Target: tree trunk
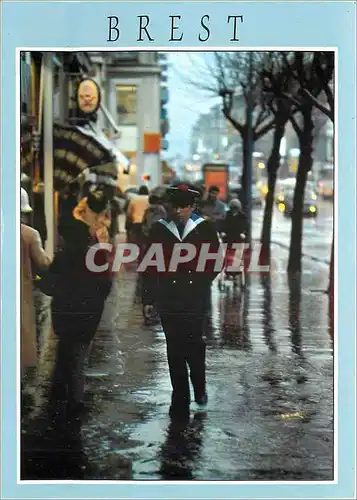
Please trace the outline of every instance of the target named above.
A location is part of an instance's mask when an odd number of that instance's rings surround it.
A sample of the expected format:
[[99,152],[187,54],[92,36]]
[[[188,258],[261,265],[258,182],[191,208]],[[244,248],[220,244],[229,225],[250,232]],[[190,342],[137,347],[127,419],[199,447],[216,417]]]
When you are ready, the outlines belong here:
[[329,325],[330,333],[332,340],[334,337],[334,235],[333,233],[333,238],[331,250],[330,264],[329,281],[328,293],[329,309]]
[[303,111],[303,129],[299,138],[300,148],[300,152],[298,168],[296,179],[296,184],[294,193],[291,234],[288,267],[288,272],[295,273],[301,273],[302,246],[303,224],[303,207],[306,182],[308,173],[311,169],[313,161],[312,156],[313,130],[312,111],[311,106]]
[[248,135],[245,131],[245,133],[241,134],[242,141],[243,157],[243,166],[241,180],[241,185],[240,200],[242,204],[243,209],[246,214],[248,213],[248,209],[247,188],[248,172],[249,164],[250,158],[249,160],[250,149],[248,143]]
[[278,171],[280,164],[280,144],[285,132],[285,128],[286,120],[282,123],[277,123],[274,132],[273,145],[271,153],[267,163],[268,183],[268,192],[266,196],[265,203],[263,223],[261,237],[261,242],[262,246],[261,251],[261,264],[266,265],[270,264],[271,253],[270,250],[272,218],[273,214],[275,189]]

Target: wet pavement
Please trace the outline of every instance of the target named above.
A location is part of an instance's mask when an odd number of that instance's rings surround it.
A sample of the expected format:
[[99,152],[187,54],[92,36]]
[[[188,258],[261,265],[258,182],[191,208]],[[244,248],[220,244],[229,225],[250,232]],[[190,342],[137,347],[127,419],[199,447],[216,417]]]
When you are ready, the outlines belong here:
[[[329,200],[318,199],[318,215],[315,217],[306,217],[303,221],[303,235],[302,250],[305,255],[310,256],[316,259],[329,263],[330,257],[333,234],[333,202]],[[288,249],[290,245],[291,223],[291,218],[286,216],[275,206],[274,208],[272,226],[272,241],[279,244]],[[253,237],[258,240],[260,239],[261,225],[263,218],[263,210],[256,209],[253,213]]]
[[[171,391],[166,360],[164,335],[159,326],[151,329],[143,326],[140,301],[136,298],[137,286],[135,271],[129,267],[119,273],[108,301],[91,353],[87,374],[87,411],[79,428],[60,431],[47,426],[43,413],[54,348],[53,337],[47,341],[43,360],[35,389],[28,388],[22,421],[22,479],[186,480],[333,480],[333,348],[328,329],[328,296],[321,291],[328,287],[328,266],[306,260],[300,283],[288,280],[286,274],[275,273],[269,278],[252,275],[244,294],[229,285],[221,292],[215,282],[212,288],[211,314],[207,327],[207,372],[209,403],[204,413],[192,404],[190,421],[169,421],[168,412]],[[284,263],[287,259],[287,251],[274,245],[274,256]]]

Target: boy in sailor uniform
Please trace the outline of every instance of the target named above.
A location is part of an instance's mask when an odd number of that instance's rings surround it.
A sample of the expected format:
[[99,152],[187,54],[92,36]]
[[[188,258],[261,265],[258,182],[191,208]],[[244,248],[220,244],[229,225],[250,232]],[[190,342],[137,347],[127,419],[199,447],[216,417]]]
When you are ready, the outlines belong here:
[[[169,204],[168,217],[155,223],[150,231],[148,250],[152,244],[160,246],[165,264],[164,268],[148,266],[144,271],[143,288],[145,308],[149,311],[154,303],[158,309],[167,344],[167,356],[172,387],[172,395],[170,415],[189,412],[190,396],[188,366],[190,370],[190,377],[194,392],[195,403],[204,406],[207,402],[205,371],[205,355],[206,349],[203,333],[204,320],[207,313],[211,283],[220,271],[215,268],[216,261],[207,259],[204,265],[198,266],[203,243],[211,254],[219,255],[219,242],[214,225],[193,212],[193,208],[200,193],[196,189],[186,185],[168,188]],[[192,257],[173,265],[174,248],[183,254],[191,252]],[[192,250],[186,250],[188,245]]]

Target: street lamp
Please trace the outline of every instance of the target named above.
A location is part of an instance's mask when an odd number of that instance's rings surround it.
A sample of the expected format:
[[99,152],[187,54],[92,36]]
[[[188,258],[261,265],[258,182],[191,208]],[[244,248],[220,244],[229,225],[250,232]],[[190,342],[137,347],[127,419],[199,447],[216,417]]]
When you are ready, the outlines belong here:
[[230,89],[221,89],[219,92],[219,96],[222,97],[223,101],[223,110],[225,114],[229,113],[231,111],[233,102],[233,95],[234,91]]

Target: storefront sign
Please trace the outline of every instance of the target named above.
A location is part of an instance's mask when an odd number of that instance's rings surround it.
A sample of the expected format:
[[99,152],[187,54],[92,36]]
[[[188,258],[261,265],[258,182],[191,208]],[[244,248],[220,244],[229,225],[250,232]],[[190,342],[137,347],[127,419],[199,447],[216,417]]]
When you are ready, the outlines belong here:
[[206,164],[202,167],[204,179],[204,183],[207,189],[209,189],[209,187],[214,185],[219,187],[220,191],[218,197],[222,200],[226,200],[228,196],[229,167],[225,164],[218,164],[213,163],[209,164]]
[[94,113],[99,109],[101,97],[99,85],[94,80],[90,79],[84,79],[79,83],[77,91],[77,105],[79,110],[84,114],[89,115]]
[[161,148],[161,134],[157,133],[144,133],[144,153],[149,154],[156,154],[160,152]]

